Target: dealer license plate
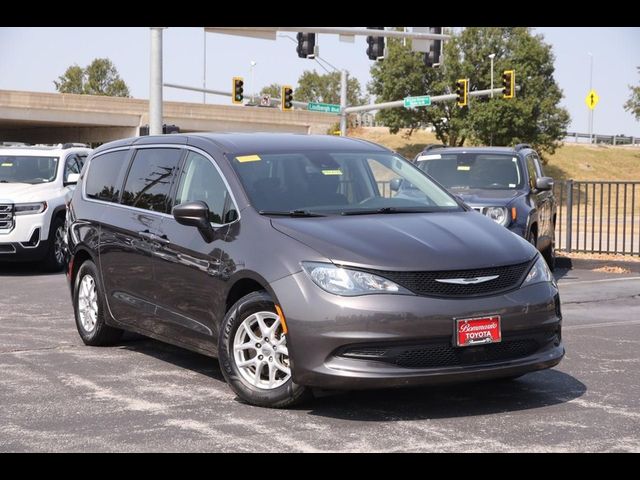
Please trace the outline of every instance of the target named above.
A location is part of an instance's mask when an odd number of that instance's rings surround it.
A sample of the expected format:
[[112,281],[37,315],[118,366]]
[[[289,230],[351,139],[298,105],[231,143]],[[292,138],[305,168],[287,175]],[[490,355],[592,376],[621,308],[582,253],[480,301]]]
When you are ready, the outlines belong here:
[[456,319],[456,327],[455,331],[456,337],[456,345],[462,347],[501,342],[501,328],[499,315],[492,316]]

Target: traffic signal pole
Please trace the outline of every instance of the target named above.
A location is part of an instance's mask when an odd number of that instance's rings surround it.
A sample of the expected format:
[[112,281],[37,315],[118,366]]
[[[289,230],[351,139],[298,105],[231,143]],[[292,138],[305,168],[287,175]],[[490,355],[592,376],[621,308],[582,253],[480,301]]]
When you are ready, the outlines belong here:
[[341,80],[340,103],[340,107],[341,111],[340,118],[340,136],[346,136],[347,122],[347,114],[346,110],[347,106],[347,96],[348,74],[347,70],[341,70]]
[[150,83],[149,106],[149,135],[162,135],[163,115],[162,76],[163,72],[162,61],[162,43],[163,27],[152,27],[150,30],[151,37],[150,42],[151,46],[150,51]]
[[[166,87],[199,92],[216,95],[224,96],[233,97],[233,92],[229,91],[216,90],[212,89],[205,89],[197,87],[193,87],[176,84],[168,83],[163,83],[163,86]],[[306,109],[308,105],[308,102],[292,101],[292,103],[294,106]],[[272,105],[279,105],[281,102],[281,98],[271,98],[270,100]]]
[[[404,107],[404,99],[395,101],[369,105],[350,107],[345,108],[344,111],[346,114],[360,112],[375,110],[380,110],[393,108]],[[491,94],[502,94],[502,88],[493,88],[495,89],[477,90],[468,92],[468,97],[484,97],[491,96]],[[431,104],[436,103],[454,100],[457,100],[457,94],[450,94],[435,96],[431,96]],[[518,85],[515,90],[521,90]]]

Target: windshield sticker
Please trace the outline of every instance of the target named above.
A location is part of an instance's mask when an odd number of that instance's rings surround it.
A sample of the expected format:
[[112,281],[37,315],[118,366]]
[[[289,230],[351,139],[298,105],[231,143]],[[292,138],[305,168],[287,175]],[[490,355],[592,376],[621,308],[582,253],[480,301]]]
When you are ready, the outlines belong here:
[[243,156],[237,156],[236,159],[241,163],[260,161],[261,161],[261,158],[257,155],[247,155]]
[[468,171],[470,170],[470,166],[468,165],[458,165],[457,168],[458,171]]
[[418,156],[417,161],[423,161],[440,159],[442,158],[440,154],[431,154],[427,155],[422,155]]
[[515,188],[516,186],[516,184],[509,183],[511,184],[507,185],[510,187],[508,188]]
[[333,169],[335,170],[323,170],[321,171],[323,175],[334,175],[338,176],[342,175],[342,171],[338,169]]
[[1,166],[4,167],[12,167],[13,165],[13,163],[2,163]]

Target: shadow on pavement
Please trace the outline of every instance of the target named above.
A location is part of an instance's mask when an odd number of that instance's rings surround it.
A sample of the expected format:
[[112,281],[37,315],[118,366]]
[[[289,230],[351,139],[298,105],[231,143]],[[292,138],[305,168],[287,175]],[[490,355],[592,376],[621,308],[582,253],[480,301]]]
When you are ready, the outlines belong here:
[[516,380],[491,381],[445,386],[363,391],[347,393],[330,397],[317,398],[307,405],[300,405],[300,410],[309,410],[310,415],[334,418],[344,420],[380,422],[466,417],[534,409],[567,402],[583,395],[587,391],[587,386],[572,376],[557,370],[547,370],[528,374]]
[[57,272],[48,272],[44,270],[41,264],[37,263],[14,263],[0,263],[0,277],[7,276],[50,276],[63,275],[63,271]]
[[124,349],[144,354],[162,361],[170,363],[178,367],[188,369],[220,381],[225,382],[219,367],[218,360],[214,358],[156,340],[144,336],[129,332],[125,332],[123,338],[117,345]]

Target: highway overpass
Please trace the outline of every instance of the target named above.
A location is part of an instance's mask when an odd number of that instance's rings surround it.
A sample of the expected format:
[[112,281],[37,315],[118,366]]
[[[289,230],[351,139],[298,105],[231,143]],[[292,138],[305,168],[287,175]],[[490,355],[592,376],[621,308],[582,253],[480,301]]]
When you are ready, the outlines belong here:
[[[148,100],[116,97],[0,90],[0,141],[20,141],[30,143],[52,143],[67,142],[102,143],[121,138],[138,135],[140,127],[148,124]],[[221,132],[279,132],[324,134],[339,121],[339,116],[300,110],[284,112],[274,108],[268,108],[218,105],[178,102],[164,102],[164,123],[178,125],[182,132],[208,131]]]

